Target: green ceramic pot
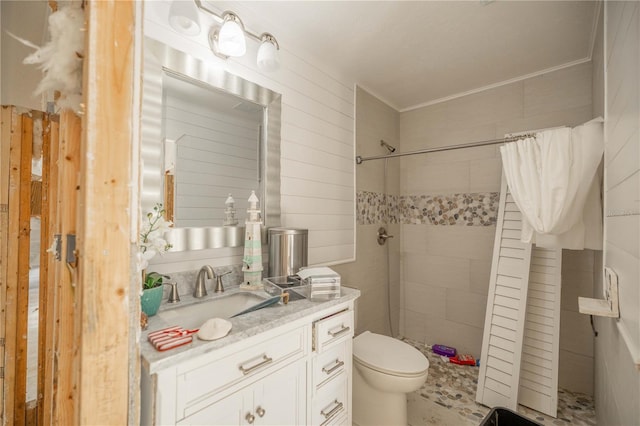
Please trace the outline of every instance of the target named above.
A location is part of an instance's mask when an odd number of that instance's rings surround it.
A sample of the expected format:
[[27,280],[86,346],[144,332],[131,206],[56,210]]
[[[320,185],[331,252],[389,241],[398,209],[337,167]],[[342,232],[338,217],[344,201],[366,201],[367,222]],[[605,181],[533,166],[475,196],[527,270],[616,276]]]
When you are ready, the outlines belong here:
[[152,316],[156,314],[160,306],[162,300],[163,292],[163,286],[160,286],[149,289],[144,289],[141,298],[141,308],[144,313],[148,316]]

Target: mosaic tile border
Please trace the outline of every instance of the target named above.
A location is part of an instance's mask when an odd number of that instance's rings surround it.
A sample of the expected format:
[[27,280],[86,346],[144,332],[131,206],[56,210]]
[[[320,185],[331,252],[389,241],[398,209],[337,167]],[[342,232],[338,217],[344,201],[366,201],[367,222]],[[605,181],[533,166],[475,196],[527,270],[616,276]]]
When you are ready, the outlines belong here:
[[446,195],[435,195],[403,196],[401,202],[401,223],[410,224],[453,225],[476,226],[492,226],[496,225],[499,197],[499,193],[495,192],[488,193],[465,193]]
[[366,225],[384,223],[388,223],[387,217],[386,198],[385,194],[367,191],[357,191],[356,195],[357,217],[356,221],[358,225]]
[[362,225],[385,223],[394,224],[419,224],[442,225],[475,226],[492,226],[496,225],[499,197],[499,192],[473,193],[461,193],[442,195],[406,195],[398,196],[366,191],[357,191],[357,224]]

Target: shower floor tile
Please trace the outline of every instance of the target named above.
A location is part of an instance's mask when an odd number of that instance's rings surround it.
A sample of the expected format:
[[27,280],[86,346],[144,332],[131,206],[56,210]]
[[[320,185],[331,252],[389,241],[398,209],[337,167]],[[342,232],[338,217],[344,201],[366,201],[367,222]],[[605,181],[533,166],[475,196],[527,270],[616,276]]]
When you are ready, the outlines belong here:
[[[446,426],[479,425],[490,409],[475,402],[475,397],[479,368],[446,363],[423,344],[403,337],[404,341],[420,350],[429,360],[430,365],[428,378],[423,386],[418,390],[408,395],[408,421],[411,426],[430,425]],[[587,395],[559,389],[558,396],[558,418],[553,418],[523,406],[518,405],[518,412],[523,415],[544,425],[561,426],[565,425],[586,426],[595,426],[596,422],[593,398]]]

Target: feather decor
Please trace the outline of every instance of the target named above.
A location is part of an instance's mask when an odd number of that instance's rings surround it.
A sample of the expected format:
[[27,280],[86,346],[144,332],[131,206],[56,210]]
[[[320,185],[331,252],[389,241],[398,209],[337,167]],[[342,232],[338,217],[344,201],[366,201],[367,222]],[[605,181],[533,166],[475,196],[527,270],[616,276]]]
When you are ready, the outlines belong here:
[[36,50],[22,61],[26,64],[36,64],[43,70],[44,76],[35,91],[36,96],[50,90],[59,91],[61,95],[56,101],[58,107],[72,109],[77,113],[81,113],[82,91],[82,64],[84,53],[84,13],[80,2],[73,2],[50,14],[48,21],[48,26],[51,40],[42,47],[9,33],[13,37],[24,44]]

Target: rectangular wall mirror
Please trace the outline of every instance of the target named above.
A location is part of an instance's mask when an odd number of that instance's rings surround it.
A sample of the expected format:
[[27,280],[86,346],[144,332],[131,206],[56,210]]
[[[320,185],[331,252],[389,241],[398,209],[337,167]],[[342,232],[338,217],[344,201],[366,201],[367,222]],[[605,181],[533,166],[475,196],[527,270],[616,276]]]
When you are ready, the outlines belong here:
[[223,225],[225,218],[225,203],[229,195],[233,196],[236,211],[235,218],[242,224],[246,218],[247,200],[252,190],[263,195],[260,161],[260,150],[263,137],[264,107],[231,94],[184,79],[172,73],[163,72],[163,129],[165,174],[175,178],[165,179],[165,187],[173,183],[173,192],[169,187],[167,192],[173,193],[173,222],[176,227],[202,227]]
[[[178,251],[241,246],[244,241],[244,222],[248,205],[247,200],[253,189],[261,200],[262,217],[265,227],[280,226],[280,126],[281,98],[279,94],[194,58],[154,40],[145,38],[141,130],[142,182],[141,205],[144,212],[149,211],[158,201],[164,203],[175,225],[167,239],[174,245],[171,251]],[[230,193],[234,197],[238,225],[225,225],[225,202]]]

